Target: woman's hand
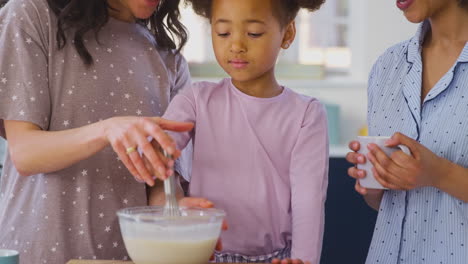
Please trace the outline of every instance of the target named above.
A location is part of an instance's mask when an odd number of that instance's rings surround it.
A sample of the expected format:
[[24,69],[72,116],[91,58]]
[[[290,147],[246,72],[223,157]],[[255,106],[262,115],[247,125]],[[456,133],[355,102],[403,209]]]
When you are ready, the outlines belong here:
[[282,260],[278,259],[274,259],[272,262],[272,264],[310,264],[310,262],[308,261],[303,262],[302,260],[298,259],[284,259]]
[[444,175],[444,171],[446,160],[437,156],[431,151],[416,141],[400,133],[395,133],[385,144],[389,147],[396,147],[399,145],[407,146],[410,150],[412,155],[408,155],[400,151],[393,152],[389,158],[376,144],[369,144],[368,148],[369,150],[368,159],[374,166],[373,171],[375,178],[385,187],[396,190],[409,190],[426,186],[432,186],[437,187],[440,176]]
[[355,166],[348,168],[348,175],[355,179],[356,179],[355,190],[362,195],[367,195],[369,192],[374,193],[380,193],[384,190],[369,189],[362,187],[359,182],[359,179],[362,179],[366,177],[366,171],[364,170],[357,169],[357,164],[364,164],[366,161],[366,157],[358,152],[361,147],[359,141],[351,141],[349,144],[349,148],[355,152],[349,152],[346,156],[346,160],[351,163],[355,165]]
[[348,175],[355,179],[356,179],[355,186],[355,190],[360,194],[364,196],[364,198],[368,205],[378,211],[383,194],[384,190],[380,189],[369,189],[365,188],[360,185],[359,180],[366,177],[366,171],[357,169],[357,164],[364,164],[366,161],[366,157],[358,152],[361,147],[359,141],[351,141],[349,144],[349,148],[354,152],[349,152],[346,156],[346,160],[351,163],[355,165],[355,166],[348,168]]
[[[162,148],[158,142],[153,139],[151,142],[150,142],[159,158],[167,167],[170,170],[167,172],[165,170],[161,171],[159,171],[153,167],[148,158],[143,154],[142,153],[141,157],[145,166],[148,171],[153,177],[153,179],[165,179],[166,177],[165,173],[169,173],[167,174],[169,175],[173,175],[171,174],[175,172],[172,169],[174,165],[175,159],[169,159],[168,157],[164,156]],[[136,179],[139,181],[144,182],[138,179]]]
[[173,173],[171,169],[173,160],[165,159],[162,156],[147,139],[150,135],[165,150],[175,159],[180,155],[180,151],[176,149],[175,142],[163,130],[168,130],[180,132],[192,130],[193,123],[178,122],[167,120],[157,117],[114,117],[104,121],[104,136],[109,142],[120,159],[134,177],[138,180],[146,182],[150,186],[154,186],[154,180],[143,160],[136,150],[140,148],[151,165],[157,172],[156,176],[163,180]]

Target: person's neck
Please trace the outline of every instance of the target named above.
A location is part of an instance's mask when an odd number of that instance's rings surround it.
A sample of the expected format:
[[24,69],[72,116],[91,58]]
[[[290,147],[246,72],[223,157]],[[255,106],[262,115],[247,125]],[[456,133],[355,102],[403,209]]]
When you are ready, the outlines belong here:
[[269,98],[277,96],[282,93],[283,89],[278,83],[276,79],[272,73],[268,76],[264,76],[259,78],[246,81],[241,81],[232,79],[232,83],[237,89],[246,94],[254,97],[265,98]]
[[118,0],[108,0],[108,4],[109,6],[108,10],[110,16],[118,20],[126,22],[131,23],[135,22],[136,20],[132,13],[122,5],[122,3]]
[[429,20],[431,27],[431,33],[428,39],[426,39],[428,45],[432,45],[453,46],[454,43],[464,46],[468,40],[468,9],[463,8],[459,7],[456,1],[452,1],[453,3],[443,10],[433,16]]

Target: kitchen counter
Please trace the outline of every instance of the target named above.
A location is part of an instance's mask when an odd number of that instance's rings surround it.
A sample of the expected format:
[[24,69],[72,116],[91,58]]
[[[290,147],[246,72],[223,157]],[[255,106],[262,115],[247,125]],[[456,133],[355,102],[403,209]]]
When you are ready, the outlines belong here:
[[[72,260],[66,263],[69,264],[133,264],[133,262],[129,261],[121,261],[97,260]],[[220,264],[222,264],[221,262]]]
[[104,260],[71,260],[66,264],[133,264],[133,262],[129,261],[118,261],[112,260],[108,261]]

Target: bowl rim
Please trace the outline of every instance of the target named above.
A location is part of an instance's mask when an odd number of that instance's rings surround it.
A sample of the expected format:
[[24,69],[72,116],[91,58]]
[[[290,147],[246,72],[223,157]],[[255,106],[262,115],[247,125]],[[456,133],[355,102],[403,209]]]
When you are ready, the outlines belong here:
[[[160,212],[164,211],[164,206],[137,206],[135,207],[130,207],[119,209],[116,213],[119,218],[122,218],[135,221],[141,220],[141,213],[148,212]],[[225,218],[226,214],[225,210],[213,208],[189,207],[180,207],[178,208],[187,211],[194,211],[207,212],[209,213],[208,217],[217,219],[221,219]],[[149,219],[144,219],[147,221]]]

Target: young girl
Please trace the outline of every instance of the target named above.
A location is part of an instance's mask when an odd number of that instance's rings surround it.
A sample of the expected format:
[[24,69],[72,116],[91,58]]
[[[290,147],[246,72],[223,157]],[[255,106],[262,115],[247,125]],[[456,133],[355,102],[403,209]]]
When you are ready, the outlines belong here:
[[326,116],[322,104],[316,99],[297,94],[288,88],[278,84],[274,74],[275,64],[280,50],[290,46],[295,36],[294,18],[301,6],[313,11],[323,4],[321,0],[300,1],[272,0],[223,0],[203,1],[190,1],[196,11],[209,19],[212,27],[212,40],[218,64],[232,77],[217,83],[202,82],[180,92],[170,104],[164,117],[172,120],[192,122],[196,125],[191,133],[172,134],[179,148],[184,148],[192,138],[194,146],[193,167],[189,195],[205,197],[227,212],[229,228],[222,236],[224,251],[216,253],[216,261],[221,262],[270,262],[274,259],[294,258],[319,264],[324,224],[324,205],[326,194],[328,166],[328,145]]

